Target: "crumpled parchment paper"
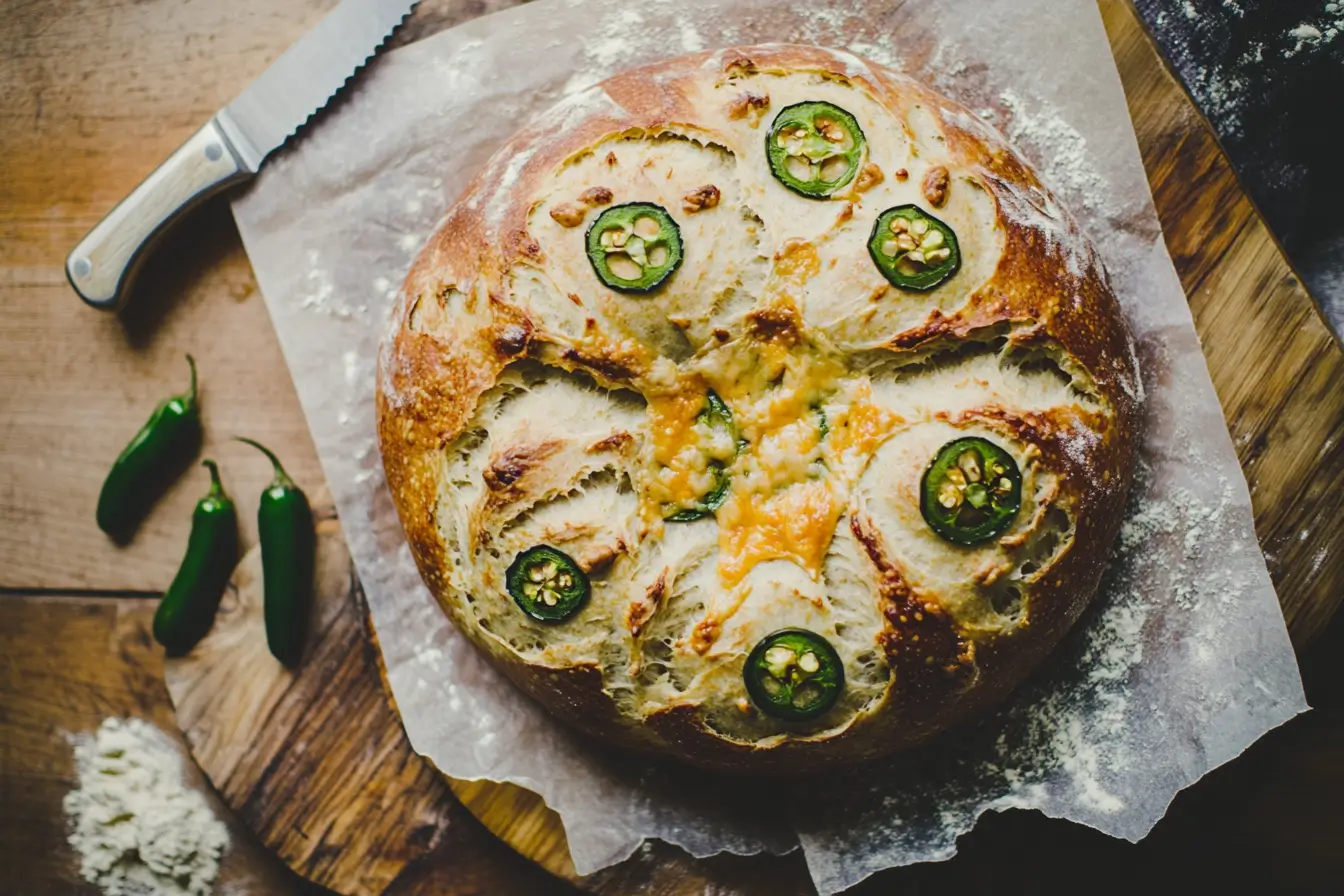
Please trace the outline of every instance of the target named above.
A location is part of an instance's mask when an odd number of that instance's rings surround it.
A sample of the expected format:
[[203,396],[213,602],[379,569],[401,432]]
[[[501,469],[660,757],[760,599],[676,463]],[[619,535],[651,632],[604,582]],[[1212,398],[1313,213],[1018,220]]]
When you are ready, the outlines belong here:
[[[644,838],[657,837],[697,854],[803,851],[818,891],[836,893],[881,868],[950,857],[957,839],[984,811],[1027,806],[1136,841],[1149,832],[1178,791],[1306,707],[1291,646],[1252,526],[1250,501],[1177,277],[1167,254],[1099,13],[1091,0],[921,0],[787,4],[758,0],[541,0],[464,25],[380,57],[331,111],[271,163],[233,208],[305,409],[366,593],[396,700],[413,746],[450,776],[513,782],[539,793],[564,821],[576,869],[586,874],[628,857]],[[570,732],[493,671],[444,617],[418,577],[384,483],[374,436],[374,361],[395,295],[410,262],[449,204],[495,149],[532,114],[616,71],[683,52],[770,40],[816,43],[852,51],[930,82],[1004,130],[1084,224],[1100,249],[1140,345],[1148,419],[1139,478],[1110,572],[1094,607],[1052,659],[1003,709],[975,725],[873,769],[814,780],[780,806],[765,785],[617,755]]]

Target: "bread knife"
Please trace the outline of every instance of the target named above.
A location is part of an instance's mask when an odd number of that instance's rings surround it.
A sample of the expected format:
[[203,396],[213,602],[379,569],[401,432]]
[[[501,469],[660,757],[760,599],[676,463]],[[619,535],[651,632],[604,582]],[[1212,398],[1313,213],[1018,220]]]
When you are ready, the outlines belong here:
[[181,146],[90,231],[68,256],[65,269],[70,283],[85,302],[98,309],[118,310],[125,305],[134,276],[157,239],[185,212],[213,194],[253,177],[269,154],[280,146],[329,101],[377,50],[419,0],[342,0],[315,28],[286,50],[268,69]]

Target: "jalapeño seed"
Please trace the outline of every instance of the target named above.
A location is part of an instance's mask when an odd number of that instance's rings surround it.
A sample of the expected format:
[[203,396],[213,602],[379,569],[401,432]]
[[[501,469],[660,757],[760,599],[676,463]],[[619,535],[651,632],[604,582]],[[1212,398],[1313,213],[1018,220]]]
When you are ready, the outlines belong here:
[[[868,242],[869,254],[878,270],[892,285],[905,290],[922,291],[934,288],[954,275],[960,267],[960,254],[956,235],[948,225],[913,204],[889,208],[877,218]],[[893,233],[897,253],[889,254],[886,250],[893,237],[888,235]]]
[[822,715],[834,705],[844,687],[843,663],[829,641],[814,632],[797,628],[778,631],[762,639],[747,657],[743,671],[745,685],[752,702],[764,713],[789,721],[803,721]]
[[862,164],[866,146],[866,139],[856,119],[848,112],[828,102],[813,101],[795,104],[782,109],[776,117],[766,138],[767,161],[775,178],[792,191],[808,198],[824,199],[843,189],[854,180]]
[[664,284],[679,267],[683,256],[682,238],[678,225],[665,209],[653,203],[637,202],[608,207],[593,222],[586,234],[587,255],[596,275],[603,284],[617,291],[629,293],[647,293]]
[[559,623],[571,618],[583,607],[590,595],[590,583],[585,573],[569,555],[549,545],[538,545],[518,554],[509,567],[505,576],[507,591],[524,613],[538,621],[548,623]]
[[[976,545],[995,538],[1007,531],[1015,520],[1021,505],[1022,477],[1016,462],[1002,447],[984,438],[964,437],[945,444],[936,454],[923,475],[921,483],[921,511],[927,523],[943,539],[959,545]],[[991,482],[993,489],[981,480],[984,469],[1002,469],[1003,474]]]

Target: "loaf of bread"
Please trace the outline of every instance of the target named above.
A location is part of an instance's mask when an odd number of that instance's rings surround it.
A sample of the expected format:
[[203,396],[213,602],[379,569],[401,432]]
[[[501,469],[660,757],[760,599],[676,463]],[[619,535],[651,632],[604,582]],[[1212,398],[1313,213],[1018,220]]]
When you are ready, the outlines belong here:
[[787,44],[693,54],[621,74],[566,100],[508,141],[450,210],[411,268],[380,363],[379,432],[387,479],[422,577],[455,624],[516,684],[562,719],[604,741],[716,768],[790,773],[879,756],[926,739],[999,700],[1051,651],[1095,594],[1131,485],[1139,416],[1138,369],[1131,338],[1101,263],[1084,234],[1002,136],[966,109],[909,78],[844,53]]

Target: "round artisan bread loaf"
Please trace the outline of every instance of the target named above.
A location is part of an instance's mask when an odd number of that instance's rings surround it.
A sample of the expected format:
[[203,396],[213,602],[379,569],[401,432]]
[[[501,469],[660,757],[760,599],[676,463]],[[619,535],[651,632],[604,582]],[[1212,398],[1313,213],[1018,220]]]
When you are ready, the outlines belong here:
[[1132,480],[1141,391],[1132,341],[1100,260],[1078,227],[1003,137],[961,106],[906,77],[847,54],[806,46],[766,45],[694,54],[625,73],[568,98],[506,143],[451,209],[410,270],[380,364],[379,427],[386,476],[422,577],[453,621],[503,672],[560,718],[603,740],[718,768],[793,772],[878,756],[923,740],[1004,697],[1063,636],[1096,591]]

